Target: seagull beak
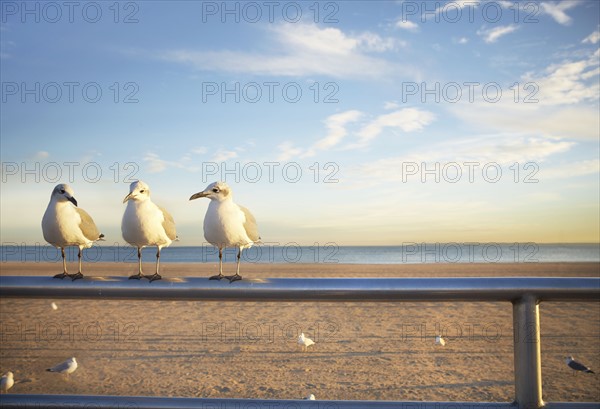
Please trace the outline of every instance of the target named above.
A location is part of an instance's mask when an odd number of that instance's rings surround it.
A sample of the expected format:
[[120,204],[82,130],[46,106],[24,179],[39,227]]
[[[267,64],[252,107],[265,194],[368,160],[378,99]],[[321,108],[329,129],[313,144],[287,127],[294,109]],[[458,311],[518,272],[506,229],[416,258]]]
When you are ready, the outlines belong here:
[[189,200],[193,200],[204,197],[208,196],[208,193],[203,191],[192,195]]
[[132,193],[129,193],[128,196],[127,194],[123,200],[123,203],[125,203],[131,199],[132,199]]
[[67,195],[65,197],[72,203],[77,207],[77,202],[75,198],[71,196]]

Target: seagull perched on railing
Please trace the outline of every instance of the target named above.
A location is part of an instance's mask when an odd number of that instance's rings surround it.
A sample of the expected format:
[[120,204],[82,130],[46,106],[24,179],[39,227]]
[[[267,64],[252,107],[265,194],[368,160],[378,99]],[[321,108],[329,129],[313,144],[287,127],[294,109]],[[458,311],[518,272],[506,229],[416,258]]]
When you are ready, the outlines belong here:
[[[192,195],[189,200],[206,197],[211,200],[206,213],[203,226],[205,239],[219,249],[219,274],[209,278],[219,280],[225,277],[231,282],[243,279],[239,274],[241,253],[243,249],[249,248],[254,244],[260,241],[256,220],[247,208],[237,204],[233,201],[231,188],[224,182],[213,182],[203,191]],[[223,276],[222,271],[222,250],[227,247],[238,247],[236,275],[231,276]]]
[[[90,215],[85,211],[77,206],[77,202],[74,197],[74,193],[70,186],[66,184],[59,184],[53,189],[49,203],[42,219],[42,229],[44,238],[47,242],[56,247],[61,249],[63,265],[63,273],[55,275],[54,278],[63,278],[67,276],[75,280],[83,277],[82,270],[82,249],[91,247],[95,241],[102,240],[103,236],[99,231]],[[76,246],[80,249],[78,253],[79,271],[75,274],[68,274],[66,266],[65,253],[64,249],[69,246]]]
[[445,346],[446,344],[446,342],[444,338],[440,335],[438,335],[437,337],[436,335],[435,344],[438,345]]
[[577,371],[581,371],[585,373],[589,373],[594,374],[596,373],[590,369],[590,368],[583,364],[574,360],[572,356],[570,356],[566,358],[566,364],[572,369],[577,372]]
[[[128,277],[131,279],[140,279],[143,277],[148,278],[150,282],[161,279],[159,272],[159,264],[160,252],[162,248],[168,246],[177,238],[174,219],[165,209],[153,203],[150,197],[150,190],[148,185],[141,181],[131,182],[129,194],[124,198],[123,203],[128,202],[123,216],[121,228],[124,240],[138,249],[138,274]],[[156,271],[154,275],[142,275],[142,269],[141,250],[147,246],[157,246],[156,263]]]

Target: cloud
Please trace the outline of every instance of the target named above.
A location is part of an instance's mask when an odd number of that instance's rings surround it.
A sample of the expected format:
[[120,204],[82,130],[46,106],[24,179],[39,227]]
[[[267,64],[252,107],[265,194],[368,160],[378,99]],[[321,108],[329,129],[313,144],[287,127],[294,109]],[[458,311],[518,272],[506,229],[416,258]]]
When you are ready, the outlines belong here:
[[431,164],[426,169],[434,169],[433,163],[438,163],[442,166],[454,163],[461,167],[463,163],[470,162],[477,164],[479,169],[486,164],[495,163],[504,166],[509,166],[515,163],[542,162],[551,156],[568,151],[575,144],[572,142],[546,139],[529,135],[518,135],[512,133],[508,134],[496,134],[484,135],[461,139],[450,142],[444,142],[433,144],[404,155],[386,158],[364,164],[355,170],[358,175],[369,175],[369,179],[377,179],[381,181],[400,180],[402,176],[402,172],[390,170],[404,169],[409,164]]
[[239,154],[235,151],[219,149],[214,155],[211,160],[211,161],[216,162],[224,162],[230,159],[236,158]]
[[49,152],[45,151],[39,151],[35,153],[34,158],[36,160],[42,160],[47,158],[50,156]]
[[168,163],[164,160],[160,159],[158,155],[153,153],[147,153],[143,159],[145,163],[146,161],[147,167],[147,171],[150,173],[159,173],[167,169]]
[[596,44],[597,43],[600,41],[600,31],[598,30],[596,30],[588,36],[583,40],[582,39],[582,43]]
[[563,164],[561,166],[540,170],[540,178],[546,179],[555,178],[560,179],[579,176],[592,175],[600,173],[600,159],[588,159],[590,160],[585,160]]
[[360,147],[365,146],[373,139],[380,135],[385,128],[397,129],[406,133],[421,130],[435,119],[434,113],[416,108],[405,108],[386,114],[380,115],[360,129],[358,133],[359,141],[351,147]]
[[494,43],[501,37],[512,32],[516,31],[519,27],[514,24],[506,26],[500,26],[487,29],[483,28],[477,31],[477,35],[482,36],[486,43]]
[[[390,129],[407,133],[421,130],[435,119],[434,114],[428,111],[414,108],[404,108],[386,114],[382,114],[370,120],[362,121],[366,114],[357,110],[350,110],[327,117],[324,121],[327,132],[326,136],[318,140],[307,148],[297,147],[288,141],[278,146],[280,153],[278,160],[286,160],[292,157],[312,157],[320,151],[326,151],[340,145],[340,142],[350,136],[354,137],[354,141],[341,148],[345,150],[363,148],[367,146],[386,129]],[[386,103],[387,107],[397,107],[396,103]]]
[[379,78],[383,75],[398,72],[405,74],[418,72],[415,68],[395,66],[384,59],[370,55],[394,50],[405,45],[402,41],[389,37],[385,38],[368,31],[354,35],[346,34],[340,29],[331,27],[321,28],[314,24],[299,23],[284,25],[273,25],[266,29],[268,35],[264,42],[275,41],[268,53],[250,52],[252,51],[222,50],[215,51],[203,50],[178,49],[158,53],[161,59],[177,63],[189,64],[198,70],[287,76],[324,75],[337,78],[354,77]]
[[542,14],[546,14],[551,16],[556,22],[562,25],[570,25],[572,22],[572,18],[565,13],[565,11],[574,7],[578,5],[581,2],[578,0],[564,0],[559,2],[542,2],[539,4],[540,8],[539,9]]
[[395,27],[398,28],[409,31],[414,32],[415,32],[419,30],[419,26],[415,23],[411,21],[400,19],[395,23]]
[[468,39],[467,37],[462,37],[458,38],[453,38],[453,43],[458,44],[467,44],[469,40]]

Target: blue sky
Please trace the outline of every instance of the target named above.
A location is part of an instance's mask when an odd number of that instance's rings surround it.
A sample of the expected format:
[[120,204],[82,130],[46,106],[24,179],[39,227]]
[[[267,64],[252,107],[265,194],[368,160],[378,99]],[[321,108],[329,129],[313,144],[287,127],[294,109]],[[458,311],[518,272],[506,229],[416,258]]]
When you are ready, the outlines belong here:
[[176,220],[181,245],[202,245],[202,222],[208,202],[187,200],[214,180],[224,179],[232,186],[235,200],[254,211],[264,241],[274,243],[400,244],[410,242],[599,242],[599,77],[599,2],[593,1],[516,2],[508,1],[423,2],[419,1],[259,2],[127,2],[81,2],[72,7],[60,2],[2,2],[1,32],[2,119],[1,123],[2,199],[0,229],[3,243],[43,243],[40,222],[54,184],[71,183],[80,206],[88,211],[111,243],[121,242],[120,223],[129,182],[140,178],[151,186],[153,200],[170,210]]

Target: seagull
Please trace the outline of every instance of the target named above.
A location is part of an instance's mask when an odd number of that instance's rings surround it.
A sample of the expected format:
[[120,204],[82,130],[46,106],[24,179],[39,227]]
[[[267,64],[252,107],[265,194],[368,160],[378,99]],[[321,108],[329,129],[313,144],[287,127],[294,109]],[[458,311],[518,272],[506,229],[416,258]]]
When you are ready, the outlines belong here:
[[[138,274],[128,277],[131,279],[140,279],[143,277],[148,278],[150,282],[161,279],[159,272],[159,264],[160,252],[163,247],[168,246],[177,238],[174,219],[165,209],[153,203],[150,197],[150,189],[148,185],[142,181],[136,181],[130,184],[130,193],[124,198],[123,203],[128,202],[122,220],[121,230],[124,240],[138,249],[138,257],[139,265]],[[151,276],[142,274],[142,269],[141,250],[147,246],[157,246],[156,263],[156,270],[155,274]]]
[[54,302],[51,303],[51,307],[53,310],[57,310],[58,308],[57,304]]
[[5,373],[0,379],[0,390],[3,392],[7,392],[14,384],[13,373],[9,371],[9,372]]
[[436,345],[446,346],[446,341],[444,339],[441,335],[437,335],[435,341]]
[[[59,184],[53,189],[49,203],[42,220],[42,227],[44,239],[49,243],[54,246],[61,249],[63,264],[63,273],[55,275],[54,278],[62,278],[69,276],[73,281],[83,277],[82,271],[82,249],[91,247],[95,241],[102,240],[104,235],[100,234],[94,222],[88,213],[82,209],[77,207],[77,202],[73,195],[73,191],[69,185],[65,184]],[[69,246],[77,246],[79,249],[78,255],[79,265],[79,271],[75,274],[68,274],[66,266],[65,253],[64,249]]]
[[307,351],[309,346],[314,345],[315,343],[312,339],[305,337],[304,332],[303,334],[302,332],[298,338],[298,343],[301,347],[303,352],[304,351]]
[[[248,248],[260,241],[257,224],[255,219],[248,209],[237,204],[233,201],[231,188],[224,182],[219,181],[210,184],[204,191],[192,195],[189,200],[206,197],[211,199],[204,220],[204,237],[211,244],[219,248],[219,274],[208,278],[212,280],[218,280],[225,278],[232,282],[243,279],[239,273],[241,253],[243,249]],[[222,271],[222,250],[227,247],[238,247],[236,275],[231,276],[223,276]]]
[[575,371],[581,371],[585,373],[589,373],[594,374],[596,373],[593,371],[585,365],[581,363],[574,360],[572,356],[570,356],[566,358],[566,363],[569,367]]
[[77,369],[78,365],[75,357],[72,357],[63,362],[60,363],[51,368],[49,368],[45,371],[54,372],[55,372],[68,375],[72,373]]
[[315,395],[313,394],[309,394],[308,396],[303,399],[305,400],[316,400]]

